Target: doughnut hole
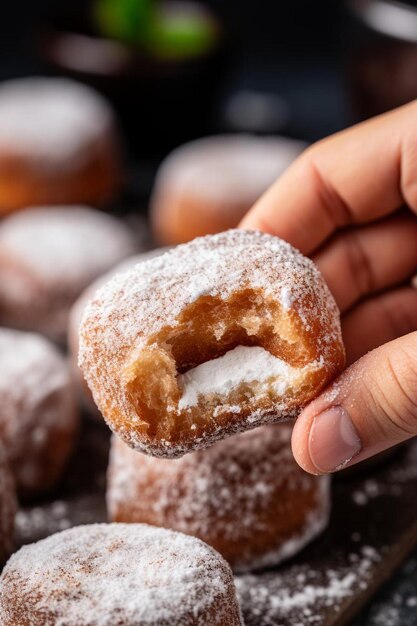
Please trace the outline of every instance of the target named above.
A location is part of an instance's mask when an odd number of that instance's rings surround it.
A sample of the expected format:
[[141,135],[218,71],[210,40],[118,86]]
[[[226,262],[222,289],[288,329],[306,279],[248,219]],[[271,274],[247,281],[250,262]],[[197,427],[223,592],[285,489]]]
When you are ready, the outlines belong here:
[[[157,335],[150,337],[146,348],[132,353],[124,372],[122,382],[140,420],[135,427],[149,438],[159,438],[179,442],[191,432],[195,438],[237,420],[236,416],[249,418],[257,409],[277,414],[277,404],[282,405],[282,413],[308,401],[326,375],[326,368],[320,361],[314,338],[316,329],[312,326],[308,333],[294,309],[285,310],[280,304],[254,289],[244,289],[226,300],[212,296],[203,296],[184,309],[175,326],[163,328]],[[267,372],[259,372],[259,379],[241,379],[225,393],[202,393],[194,406],[185,406],[180,403],[185,389],[181,388],[182,375],[205,363],[222,357],[240,346],[261,348],[280,361],[286,369],[283,373],[284,384],[277,386],[277,380]]]

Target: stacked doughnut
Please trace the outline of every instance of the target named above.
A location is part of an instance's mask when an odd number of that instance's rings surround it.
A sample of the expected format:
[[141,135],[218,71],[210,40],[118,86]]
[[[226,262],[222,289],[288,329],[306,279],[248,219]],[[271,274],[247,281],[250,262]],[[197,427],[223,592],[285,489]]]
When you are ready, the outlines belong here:
[[199,538],[219,551],[236,572],[248,571],[275,565],[295,554],[325,528],[329,517],[330,485],[328,476],[316,477],[305,473],[293,459],[290,446],[291,426],[287,424],[266,426],[225,439],[207,449],[186,455],[175,461],[148,456],[133,450],[117,437],[113,437],[108,475],[107,503],[110,520],[118,522],[142,522],[173,529]]
[[113,198],[120,184],[121,176],[120,142],[113,114],[108,104],[96,93],[87,87],[69,80],[40,78],[5,81],[0,87],[0,216],[28,206],[75,203],[102,204]]
[[198,236],[220,232],[227,229],[236,227],[244,215],[254,203],[305,148],[304,143],[283,137],[261,137],[237,134],[206,137],[179,147],[165,159],[158,172],[151,200],[151,217],[156,240],[163,245],[184,243]]
[[[201,238],[115,276],[96,293],[84,311],[80,332],[80,364],[97,404],[110,427],[124,441],[113,440],[107,498],[111,520],[147,523],[173,528],[200,537],[218,549],[238,571],[274,565],[294,553],[325,528],[329,509],[329,487],[327,479],[307,476],[295,465],[290,452],[290,429],[286,424],[253,428],[294,417],[345,365],[338,309],[316,267],[292,247],[275,237],[255,232],[233,231]],[[249,431],[229,439],[229,435]]]

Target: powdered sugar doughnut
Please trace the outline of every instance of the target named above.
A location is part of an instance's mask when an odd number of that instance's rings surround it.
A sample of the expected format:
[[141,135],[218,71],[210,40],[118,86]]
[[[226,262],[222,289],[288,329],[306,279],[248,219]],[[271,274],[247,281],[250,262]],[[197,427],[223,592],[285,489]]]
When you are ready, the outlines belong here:
[[329,478],[309,475],[298,466],[292,456],[290,442],[292,428],[286,424],[265,426],[224,440],[207,449],[186,455],[179,460],[157,459],[137,452],[129,447],[119,438],[113,436],[108,477],[107,502],[110,520],[118,522],[144,522],[172,529],[198,537],[219,551],[236,571],[245,571],[276,565],[284,559],[291,557],[322,531],[327,524],[330,505]]
[[115,218],[90,208],[70,206],[49,208],[41,207],[31,208],[9,217],[0,224],[0,323],[6,326],[36,331],[61,341],[66,335],[70,308],[82,291],[97,277],[134,252],[136,246],[133,236],[125,225]]
[[140,524],[96,524],[77,527],[53,535],[37,543],[24,547],[11,557],[2,573],[0,588],[0,620],[3,626],[108,626],[242,626],[232,574],[228,565],[214,550],[197,539],[167,530]]
[[8,464],[3,446],[0,444],[0,569],[11,552],[13,547],[14,522],[17,506],[14,480]]
[[151,214],[155,238],[162,244],[174,244],[183,243],[199,236],[220,232],[237,226],[241,219],[254,203],[305,148],[307,144],[283,137],[261,137],[235,134],[206,137],[182,146],[167,157],[161,166],[157,176],[151,201]]
[[79,334],[79,329],[83,312],[87,304],[97,290],[115,275],[132,268],[136,265],[152,258],[159,256],[169,249],[168,247],[155,249],[135,255],[126,259],[116,266],[109,272],[101,276],[85,289],[72,307],[69,315],[68,336],[68,345],[70,352],[71,363],[74,374],[74,378],[78,386],[81,393],[81,397],[87,410],[94,415],[98,415],[97,408],[92,398],[91,393],[82,375],[78,366]]
[[4,442],[7,457],[15,477],[19,493],[24,496],[31,496],[50,490],[60,477],[68,457],[72,450],[78,425],[78,418],[71,381],[70,370],[65,360],[54,346],[41,336],[7,329],[0,329],[0,439]]
[[0,85],[0,215],[28,206],[40,204],[78,203],[99,204],[106,202],[114,196],[121,179],[121,164],[118,134],[111,109],[102,97],[89,88],[68,79],[31,78],[8,81]]
[[197,239],[115,277],[98,291],[85,310],[80,331],[80,364],[96,403],[111,428],[131,446],[156,456],[177,457],[193,450],[206,447],[230,434],[296,416],[303,405],[314,397],[344,366],[344,353],[337,307],[321,275],[312,262],[282,240],[259,232],[232,230],[221,234]]

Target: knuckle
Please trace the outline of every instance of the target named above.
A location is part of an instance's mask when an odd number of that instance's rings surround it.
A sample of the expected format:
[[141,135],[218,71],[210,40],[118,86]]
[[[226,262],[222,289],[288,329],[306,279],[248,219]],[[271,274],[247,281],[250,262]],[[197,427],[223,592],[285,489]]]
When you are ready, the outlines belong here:
[[372,292],[376,287],[376,281],[371,263],[363,246],[361,243],[359,235],[354,231],[352,231],[345,236],[345,248],[344,246],[347,267],[353,283],[356,284],[358,292],[362,295]]
[[[401,298],[397,298],[388,300],[382,296],[380,299],[381,309],[381,314],[385,320],[387,326],[390,331],[393,338],[400,337],[409,332],[415,329],[417,322],[412,308]],[[410,367],[416,369],[417,353],[414,357],[414,365],[412,362]]]

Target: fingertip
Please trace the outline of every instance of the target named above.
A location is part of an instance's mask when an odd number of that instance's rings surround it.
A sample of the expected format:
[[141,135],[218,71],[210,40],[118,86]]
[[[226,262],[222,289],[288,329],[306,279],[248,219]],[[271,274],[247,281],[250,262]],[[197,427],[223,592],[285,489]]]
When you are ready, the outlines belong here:
[[309,452],[309,442],[311,426],[314,417],[305,409],[299,416],[295,423],[292,433],[291,445],[294,458],[300,467],[307,472],[311,474],[317,475],[321,473],[314,465],[311,460]]

